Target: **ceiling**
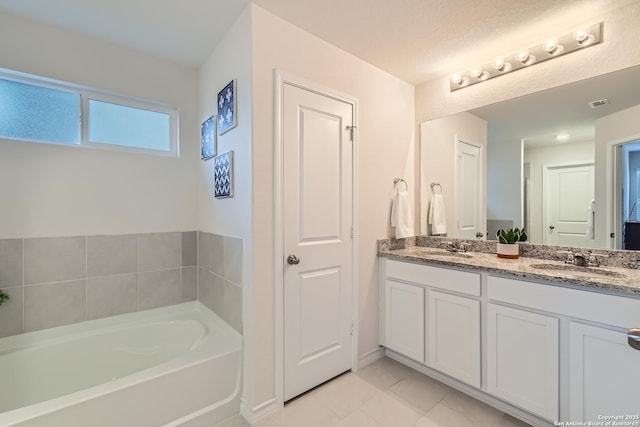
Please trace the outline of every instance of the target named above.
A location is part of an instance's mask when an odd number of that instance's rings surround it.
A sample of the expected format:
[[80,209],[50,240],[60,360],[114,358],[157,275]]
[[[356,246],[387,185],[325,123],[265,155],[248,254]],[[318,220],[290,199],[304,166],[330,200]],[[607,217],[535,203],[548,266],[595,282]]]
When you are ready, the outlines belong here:
[[[637,0],[337,0],[142,0],[0,0],[0,11],[29,18],[139,50],[195,68],[201,65],[250,1],[301,28],[403,80],[417,85],[487,61],[496,56],[527,46],[543,37],[550,37],[570,31],[581,25],[597,22],[610,11]],[[559,126],[556,119],[570,113],[572,108],[600,95],[579,96],[574,102],[570,91],[550,102],[541,95],[535,104],[516,117],[515,112],[522,110],[505,103],[477,110],[477,114],[501,121],[506,132],[518,126],[538,129],[538,133],[559,132],[550,125]],[[602,95],[621,105],[618,96],[623,97],[628,85]],[[582,121],[574,114],[565,117],[573,122],[574,134],[593,132],[587,129],[580,131],[574,128]]]
[[[418,84],[489,60],[494,56],[526,46],[542,37],[553,37],[605,15],[607,11],[636,0],[348,0],[252,0],[259,6],[346,51],[412,84]],[[0,10],[27,17],[137,49],[194,67],[201,65],[250,0],[45,0],[0,0]]]

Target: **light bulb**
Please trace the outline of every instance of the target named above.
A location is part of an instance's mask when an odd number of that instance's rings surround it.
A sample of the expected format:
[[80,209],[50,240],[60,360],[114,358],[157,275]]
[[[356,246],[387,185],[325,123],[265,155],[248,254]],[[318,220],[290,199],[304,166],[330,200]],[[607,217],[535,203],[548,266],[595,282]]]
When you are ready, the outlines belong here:
[[485,80],[489,77],[489,73],[487,71],[483,71],[481,68],[477,67],[478,68],[473,68],[470,72],[471,75],[479,80]]
[[560,53],[564,50],[563,46],[556,44],[558,43],[554,40],[549,40],[543,45],[544,49],[548,52],[549,55],[556,55]]
[[494,63],[494,67],[497,71],[502,72],[506,72],[510,71],[512,65],[508,62],[504,62],[504,58],[497,58]]
[[570,137],[571,136],[567,133],[561,133],[556,136],[556,139],[559,141],[565,141],[569,139]]
[[581,46],[586,46],[592,43],[595,39],[595,37],[584,30],[578,30],[573,34],[573,38],[576,40],[578,45]]
[[451,76],[451,81],[452,83],[460,85],[461,84],[463,79],[461,74],[457,73]]
[[530,54],[528,49],[524,49],[524,50],[518,52],[516,56],[516,59],[520,61],[523,65],[530,65],[535,62],[536,58],[535,56]]

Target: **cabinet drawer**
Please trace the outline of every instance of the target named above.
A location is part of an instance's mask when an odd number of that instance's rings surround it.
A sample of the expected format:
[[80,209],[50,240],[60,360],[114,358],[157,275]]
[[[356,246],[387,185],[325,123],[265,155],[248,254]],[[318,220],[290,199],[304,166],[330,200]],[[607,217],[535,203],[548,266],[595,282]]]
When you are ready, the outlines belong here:
[[406,262],[390,260],[386,260],[386,276],[392,278],[415,283],[434,287],[474,296],[480,296],[480,274],[465,272],[438,267],[434,267]]
[[562,315],[625,328],[636,327],[640,324],[640,299],[617,296],[550,285],[492,276],[489,275],[487,292],[489,300],[503,302],[549,312],[558,313]]

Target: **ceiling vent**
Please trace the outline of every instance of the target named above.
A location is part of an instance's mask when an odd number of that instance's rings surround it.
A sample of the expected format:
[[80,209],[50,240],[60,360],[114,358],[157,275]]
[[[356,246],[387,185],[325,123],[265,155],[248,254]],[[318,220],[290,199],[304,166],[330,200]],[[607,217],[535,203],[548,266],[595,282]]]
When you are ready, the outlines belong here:
[[593,109],[604,106],[610,104],[609,100],[605,98],[606,99],[602,99],[588,102],[588,105]]

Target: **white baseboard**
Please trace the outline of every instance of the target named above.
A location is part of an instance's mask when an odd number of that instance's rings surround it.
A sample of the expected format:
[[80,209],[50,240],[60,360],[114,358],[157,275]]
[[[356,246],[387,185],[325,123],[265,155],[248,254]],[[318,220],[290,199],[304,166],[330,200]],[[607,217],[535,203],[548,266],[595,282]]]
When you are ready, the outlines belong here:
[[240,415],[244,418],[246,422],[253,426],[258,422],[268,417],[278,411],[283,406],[278,404],[277,400],[274,398],[252,408],[243,400],[241,401],[240,408]]
[[358,370],[363,368],[372,363],[384,357],[385,357],[385,351],[384,347],[378,346],[378,347],[370,351],[359,357],[358,364]]

